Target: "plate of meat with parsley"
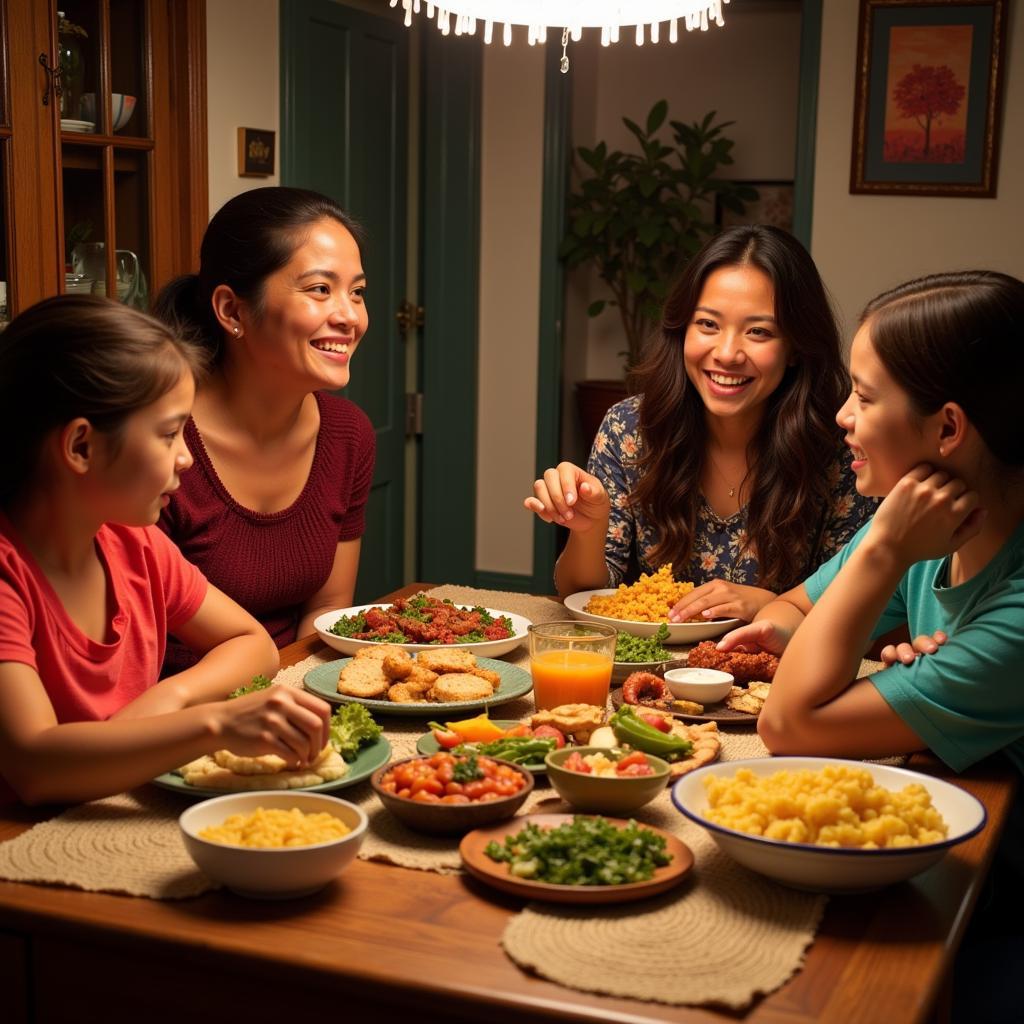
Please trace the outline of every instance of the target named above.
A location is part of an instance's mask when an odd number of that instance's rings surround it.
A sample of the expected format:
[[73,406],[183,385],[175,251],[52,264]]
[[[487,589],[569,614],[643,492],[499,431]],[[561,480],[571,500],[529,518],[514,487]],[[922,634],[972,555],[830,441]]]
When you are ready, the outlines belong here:
[[496,657],[515,649],[526,637],[530,620],[512,613],[476,606],[463,606],[421,593],[389,604],[367,605],[334,610],[316,617],[314,625],[321,639],[334,649],[353,656],[363,649],[380,644],[393,644],[411,652],[444,648],[465,648],[482,657]]

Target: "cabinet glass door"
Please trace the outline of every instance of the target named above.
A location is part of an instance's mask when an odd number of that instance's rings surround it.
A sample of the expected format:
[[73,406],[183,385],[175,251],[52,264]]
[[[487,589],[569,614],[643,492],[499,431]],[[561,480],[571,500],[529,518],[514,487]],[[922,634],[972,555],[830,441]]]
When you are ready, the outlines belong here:
[[146,44],[149,34],[146,18],[147,5],[134,0],[109,0],[111,108],[110,135],[148,138],[152,135],[149,129],[149,101],[147,85],[149,78],[149,49]]
[[99,60],[100,10],[96,0],[60,0],[60,9],[57,13],[57,28],[60,95],[58,99],[62,132],[92,133],[97,130],[97,117],[96,100],[99,83]]
[[63,62],[71,51],[73,39],[86,40],[67,67],[80,69],[81,97],[76,101],[76,86],[68,69],[60,73],[65,86],[66,114],[76,109],[79,119],[61,116],[61,164],[65,258],[65,290],[92,291],[145,309],[148,305],[148,287],[152,277],[152,202],[150,176],[153,147],[149,87],[151,76],[149,5],[132,0],[67,0],[62,17],[58,11]]
[[106,233],[106,207],[104,197],[103,150],[96,145],[76,145],[66,141],[62,144],[62,165],[65,275],[64,290],[73,293],[108,294],[105,245]]

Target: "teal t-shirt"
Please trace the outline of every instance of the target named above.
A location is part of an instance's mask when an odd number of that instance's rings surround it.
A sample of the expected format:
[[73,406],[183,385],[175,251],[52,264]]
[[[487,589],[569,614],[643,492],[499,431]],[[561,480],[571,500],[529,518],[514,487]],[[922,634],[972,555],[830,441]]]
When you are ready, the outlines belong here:
[[[935,654],[921,656],[910,666],[898,664],[870,676],[871,681],[890,706],[938,757],[957,772],[1003,748],[1019,770],[1024,774],[1024,527],[1022,523],[982,573],[958,586],[947,586],[949,557],[916,563],[905,574],[872,632],[873,638],[906,623],[912,637],[941,630],[950,638]],[[803,584],[812,603],[817,601],[871,526],[866,523],[842,551],[822,566]]]

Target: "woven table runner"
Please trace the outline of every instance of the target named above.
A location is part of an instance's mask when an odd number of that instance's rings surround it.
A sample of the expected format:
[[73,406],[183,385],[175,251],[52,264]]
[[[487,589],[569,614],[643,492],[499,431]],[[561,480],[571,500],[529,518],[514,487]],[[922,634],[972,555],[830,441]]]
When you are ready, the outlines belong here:
[[[675,811],[668,790],[635,814],[637,820],[678,835],[693,851],[696,864],[689,878],[676,890],[639,904],[595,909],[532,904],[511,920],[501,940],[515,963],[567,987],[674,1004],[711,1002],[741,1009],[758,994],[778,987],[799,968],[825,905],[825,898],[788,890],[744,869],[720,852],[705,832]],[[163,899],[181,899],[213,889],[217,885],[196,869],[181,841],[176,818],[187,805],[178,795],[148,787],[74,808],[0,845],[0,878]],[[338,793],[365,810],[371,823],[359,857],[443,874],[461,871],[457,839],[428,837],[405,829],[380,804],[366,780]],[[435,596],[521,614],[532,621],[553,621],[567,614],[557,600],[446,585],[429,591]],[[411,755],[426,726],[420,718],[393,718],[382,723],[396,759]],[[722,760],[768,756],[754,730],[722,731]],[[308,670],[341,656],[334,650],[325,650],[281,671],[274,681],[300,687]],[[570,810],[541,777],[521,813]],[[534,711],[530,696],[501,705],[501,718],[522,719]],[[504,657],[507,662],[527,668],[526,643]]]

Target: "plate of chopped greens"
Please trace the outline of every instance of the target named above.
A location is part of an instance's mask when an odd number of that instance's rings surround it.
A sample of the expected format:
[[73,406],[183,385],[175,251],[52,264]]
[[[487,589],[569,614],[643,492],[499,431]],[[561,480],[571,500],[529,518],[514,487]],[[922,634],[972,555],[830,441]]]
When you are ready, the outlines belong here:
[[617,903],[647,898],[677,885],[691,870],[695,859],[687,846],[668,832],[630,820],[593,816],[561,814],[535,814],[517,817],[488,828],[475,830],[463,837],[459,848],[465,870],[482,882],[526,899],[565,903]]
[[661,676],[667,668],[674,667],[676,662],[681,665],[685,663],[686,651],[670,649],[664,646],[669,640],[669,627],[664,622],[653,636],[641,637],[620,631],[617,634],[612,676],[612,685],[621,684],[627,676],[637,671],[648,672]]
[[456,605],[450,601],[437,599],[421,592],[409,598],[400,599],[392,604],[364,605],[325,612],[314,620],[314,628],[325,643],[344,654],[355,655],[362,649],[383,644],[392,644],[410,652],[451,648],[462,648],[484,657],[496,657],[511,651],[525,640],[530,620],[513,613],[476,606]]

